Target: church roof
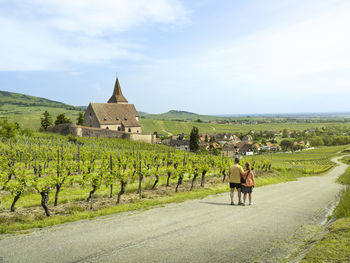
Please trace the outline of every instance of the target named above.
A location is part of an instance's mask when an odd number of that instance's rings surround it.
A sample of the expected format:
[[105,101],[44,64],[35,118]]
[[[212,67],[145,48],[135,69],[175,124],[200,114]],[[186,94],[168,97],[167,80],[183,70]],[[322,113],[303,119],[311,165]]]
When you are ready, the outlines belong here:
[[89,107],[91,106],[96,115],[97,118],[101,126],[102,125],[122,124],[126,127],[139,127],[141,126],[137,118],[139,116],[133,104],[129,104],[107,103],[90,103]]
[[116,78],[116,80],[114,88],[113,95],[111,97],[108,101],[108,103],[129,103],[123,95],[120,86],[118,78]]

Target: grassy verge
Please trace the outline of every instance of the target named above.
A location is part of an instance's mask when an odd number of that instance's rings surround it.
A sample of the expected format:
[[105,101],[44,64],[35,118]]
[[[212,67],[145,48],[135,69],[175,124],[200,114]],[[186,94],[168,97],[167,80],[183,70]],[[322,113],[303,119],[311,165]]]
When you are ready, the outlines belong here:
[[[150,198],[145,198],[141,200],[132,200],[128,203],[107,207],[96,210],[87,210],[76,204],[72,199],[64,201],[71,203],[65,214],[46,217],[42,214],[29,217],[25,215],[16,214],[11,218],[0,217],[0,234],[5,234],[14,233],[18,231],[22,231],[34,228],[42,228],[59,224],[76,221],[84,219],[90,219],[102,216],[123,212],[148,209],[153,207],[175,202],[176,203],[182,202],[187,200],[203,198],[212,195],[222,193],[229,191],[227,183],[219,183],[206,188],[201,188],[190,191],[176,193],[172,193],[164,197]],[[291,170],[289,171],[284,171],[283,174],[271,174],[259,176],[256,179],[256,186],[259,187],[267,185],[290,181],[294,181],[298,178],[308,176],[297,170]],[[30,203],[26,202],[21,205],[24,207],[33,206],[34,199]],[[77,199],[81,199],[81,195],[77,195]],[[37,202],[41,202],[38,198]]]
[[300,262],[303,263],[338,262],[350,262],[350,218],[342,218],[337,220],[330,226],[329,231],[326,235],[312,250],[308,252],[304,259]]
[[[329,228],[329,232],[325,236],[318,244],[309,251],[301,262],[304,263],[329,262],[350,262],[350,166],[343,175],[339,179],[340,182],[348,184],[343,193],[339,203],[334,211],[334,216],[336,220]],[[348,157],[344,162],[349,163],[350,159]]]

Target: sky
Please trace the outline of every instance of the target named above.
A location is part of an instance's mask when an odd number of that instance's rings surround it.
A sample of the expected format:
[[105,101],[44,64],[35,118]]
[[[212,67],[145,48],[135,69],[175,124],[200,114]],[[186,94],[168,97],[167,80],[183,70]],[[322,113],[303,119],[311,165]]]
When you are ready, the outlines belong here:
[[204,114],[240,114],[338,112],[350,112],[350,1],[344,0],[188,0],[0,0],[0,90],[15,92],[42,97],[78,106],[86,106],[91,102],[107,102],[112,93],[116,76],[118,76],[123,93],[130,103],[135,104],[137,110],[152,113],[160,113],[172,110],[181,110]]

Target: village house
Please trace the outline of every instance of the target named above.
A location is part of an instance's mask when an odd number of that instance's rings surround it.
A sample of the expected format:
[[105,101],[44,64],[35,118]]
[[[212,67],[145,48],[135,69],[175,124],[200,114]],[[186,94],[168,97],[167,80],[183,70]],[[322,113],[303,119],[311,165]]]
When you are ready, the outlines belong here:
[[271,146],[270,149],[272,151],[276,152],[281,150],[281,146],[279,144],[275,144]]
[[240,153],[238,154],[245,155],[253,155],[254,153],[254,148],[253,144],[245,143],[247,144],[245,144],[241,147],[240,147],[238,152]]
[[209,148],[212,149],[220,149],[221,147],[222,146],[218,143],[216,142],[212,142],[214,143],[211,143]]
[[188,140],[170,140],[170,146],[175,148],[178,149],[182,150],[189,151],[190,147],[189,149],[190,141]]
[[249,135],[244,136],[242,140],[242,142],[249,144],[252,144],[253,143],[253,139],[251,135],[247,134]]
[[222,149],[222,153],[221,151],[222,156],[230,157],[232,158],[238,154],[238,150],[237,146],[236,146],[233,144],[229,144],[225,145]]
[[133,104],[129,104],[125,97],[123,95],[120,86],[118,78],[117,77],[115,84],[113,93],[111,97],[108,101],[108,103],[90,103],[85,113],[84,117],[86,126],[91,127],[113,130],[128,133],[141,133],[141,125],[139,121],[139,116]]
[[256,143],[257,144],[253,144],[253,149],[256,151],[260,151],[260,145]]

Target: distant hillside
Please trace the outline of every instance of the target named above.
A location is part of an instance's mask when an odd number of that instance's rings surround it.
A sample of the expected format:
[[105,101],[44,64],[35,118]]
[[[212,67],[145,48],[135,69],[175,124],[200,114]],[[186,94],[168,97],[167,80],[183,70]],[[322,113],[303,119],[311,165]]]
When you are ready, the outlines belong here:
[[38,129],[40,126],[40,119],[46,110],[51,114],[53,121],[58,114],[64,113],[73,121],[71,122],[76,122],[76,119],[82,108],[69,105],[59,102],[47,99],[23,94],[4,91],[0,91],[0,118],[6,118],[12,121],[17,121],[23,128]]
[[50,107],[59,108],[74,109],[78,109],[78,107],[76,107],[59,102],[39,97],[29,96],[31,95],[26,95],[18,93],[4,91],[0,91],[0,106],[7,105],[29,106],[39,106]]
[[169,112],[158,114],[151,114],[143,112],[138,112],[142,119],[143,118],[161,120],[196,120],[200,119],[201,121],[222,120],[226,120],[230,118],[226,117],[220,117],[216,116],[202,115],[190,112],[185,111],[173,110],[167,111]]

